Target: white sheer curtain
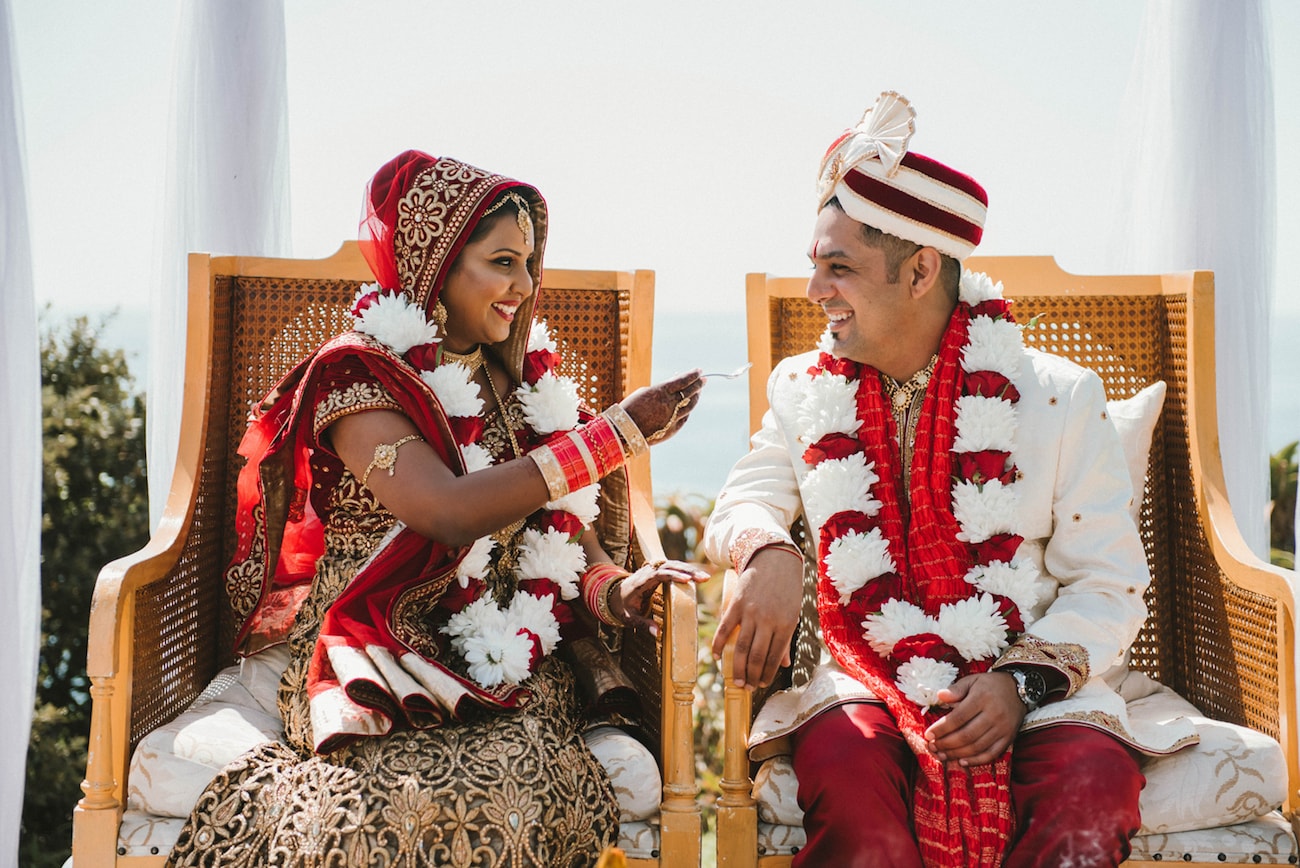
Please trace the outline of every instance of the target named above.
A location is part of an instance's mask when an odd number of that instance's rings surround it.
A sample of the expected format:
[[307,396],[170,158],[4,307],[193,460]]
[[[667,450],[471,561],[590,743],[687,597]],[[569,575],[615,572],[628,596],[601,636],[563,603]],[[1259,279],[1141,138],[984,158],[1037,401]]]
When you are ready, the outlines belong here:
[[6,649],[5,662],[0,669],[0,693],[8,707],[0,716],[0,864],[16,864],[25,775],[25,766],[35,689],[40,622],[40,501],[42,469],[39,356],[26,202],[20,92],[13,55],[12,21],[8,0],[0,0],[0,217],[0,404],[6,417],[0,425],[0,553],[0,631]]
[[183,383],[186,324],[187,254],[192,251],[277,256],[290,252],[286,64],[283,0],[192,0],[183,4],[178,30],[171,156],[167,174],[161,242],[151,300],[152,316],[147,438],[151,522],[156,526],[169,491],[175,461]]
[[1151,0],[1147,6],[1125,113],[1115,133],[1118,151],[1114,162],[1097,170],[1119,176],[1118,202],[1112,214],[1117,257],[1112,267],[1127,271],[1214,270],[1216,285],[1216,348],[1219,431],[1229,498],[1242,533],[1253,551],[1267,559],[1269,533],[1264,509],[1269,498],[1267,434],[1269,383],[1269,313],[1272,298],[1276,208],[1272,76],[1265,0]]

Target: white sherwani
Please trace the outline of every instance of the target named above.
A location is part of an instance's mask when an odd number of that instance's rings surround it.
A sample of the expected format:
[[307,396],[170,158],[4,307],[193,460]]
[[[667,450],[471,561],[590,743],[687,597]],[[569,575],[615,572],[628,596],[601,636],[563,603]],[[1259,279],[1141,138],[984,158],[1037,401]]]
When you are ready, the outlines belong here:
[[[1102,383],[1095,373],[1061,358],[1027,348],[1016,384],[1020,392],[1014,460],[1022,475],[1014,485],[1019,497],[1020,554],[1034,559],[1040,571],[1040,600],[1022,646],[1011,649],[1017,661],[1053,665],[1035,648],[1086,656],[1089,677],[1072,679],[1068,697],[1042,706],[1025,717],[1025,730],[1065,721],[1104,729],[1140,751],[1154,755],[1170,753],[1198,740],[1190,721],[1163,713],[1143,714],[1143,700],[1165,689],[1126,666],[1127,651],[1147,616],[1143,595],[1149,581],[1143,546],[1129,510],[1134,495],[1118,436],[1108,417]],[[705,534],[705,551],[718,563],[731,564],[730,552],[739,535],[752,527],[789,539],[789,528],[802,513],[801,487],[811,467],[803,462],[795,414],[817,352],[783,359],[767,383],[770,409],[752,440],[752,451],[735,465],[719,497]],[[808,685],[775,694],[765,703],[751,733],[754,759],[781,752],[782,738],[821,710],[842,702],[874,698],[866,688],[830,662],[822,663]]]

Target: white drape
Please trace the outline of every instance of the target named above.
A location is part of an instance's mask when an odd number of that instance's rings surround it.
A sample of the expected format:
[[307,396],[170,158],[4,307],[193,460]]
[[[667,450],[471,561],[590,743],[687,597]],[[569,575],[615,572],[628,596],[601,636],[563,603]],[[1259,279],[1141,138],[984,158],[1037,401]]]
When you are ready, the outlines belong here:
[[1117,231],[1115,269],[1140,272],[1203,269],[1215,271],[1217,393],[1221,450],[1229,497],[1242,534],[1253,551],[1267,559],[1269,340],[1269,317],[1273,287],[1276,206],[1272,76],[1265,0],[1150,0],[1144,20],[1124,117],[1115,131],[1117,151],[1112,164],[1099,166],[1096,171],[1119,178],[1118,201],[1110,222]]
[[0,0],[0,277],[0,404],[6,416],[0,426],[0,559],[0,636],[4,637],[6,659],[0,670],[0,693],[8,707],[0,716],[0,864],[16,864],[24,788],[26,755],[35,691],[40,623],[40,502],[42,465],[39,356],[26,200],[20,92],[13,52],[12,21],[8,0]]
[[170,488],[180,424],[186,326],[187,254],[192,251],[275,256],[288,255],[290,244],[286,64],[283,0],[194,0],[183,4],[178,31],[171,154],[167,175],[161,242],[151,300],[152,315],[147,430],[151,523],[157,525]]

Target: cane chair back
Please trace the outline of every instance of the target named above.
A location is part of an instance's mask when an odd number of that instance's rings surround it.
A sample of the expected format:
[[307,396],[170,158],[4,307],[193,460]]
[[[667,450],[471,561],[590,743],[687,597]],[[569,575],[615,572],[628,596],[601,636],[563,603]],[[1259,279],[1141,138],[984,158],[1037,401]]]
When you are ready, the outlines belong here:
[[[1110,400],[1130,397],[1157,379],[1168,385],[1163,410],[1153,436],[1139,526],[1153,580],[1146,596],[1151,615],[1132,648],[1132,665],[1180,693],[1209,717],[1253,728],[1278,740],[1285,750],[1288,799],[1283,812],[1294,823],[1300,780],[1297,758],[1294,599],[1287,573],[1263,563],[1245,547],[1227,503],[1219,454],[1215,395],[1213,277],[1208,271],[1146,276],[1076,276],[1062,271],[1051,257],[973,257],[964,265],[1002,282],[1020,323],[1039,316],[1039,323],[1023,332],[1028,346],[1070,359],[1099,373]],[[756,431],[767,408],[766,381],[780,359],[813,349],[825,326],[825,314],[805,297],[807,279],[752,274],[747,277],[747,316],[750,360],[750,429]],[[755,865],[750,772],[745,746],[750,722],[763,698],[728,685],[725,764],[719,812],[719,865]],[[812,587],[816,566],[808,563],[805,604],[792,658],[796,665],[784,683],[798,683],[817,658]],[[762,865],[788,864],[789,856],[759,858]]]
[[[93,697],[91,749],[83,797],[74,814],[75,865],[148,864],[151,860],[116,856],[118,824],[125,801],[128,761],[141,738],[185,709],[233,657],[234,617],[223,588],[223,570],[235,551],[234,520],[240,443],[251,411],[287,371],[326,339],[352,327],[348,310],[359,286],[374,279],[355,242],[346,242],[336,255],[317,261],[191,254],[185,393],[176,471],[163,519],[146,549],[105,566],[98,579],[90,626],[89,672]],[[634,865],[697,865],[699,857],[699,813],[693,771],[691,700],[697,646],[694,592],[676,584],[666,598],[657,594],[653,609],[662,626],[658,640],[644,631],[628,632],[622,640],[621,663],[643,700],[647,733],[661,763],[664,782],[659,857],[632,861]],[[599,410],[649,382],[654,276],[650,271],[623,272],[551,269],[544,276],[537,310],[555,333],[565,360],[561,372],[576,379],[585,403]],[[635,558],[662,557],[654,527],[648,455],[629,463]]]

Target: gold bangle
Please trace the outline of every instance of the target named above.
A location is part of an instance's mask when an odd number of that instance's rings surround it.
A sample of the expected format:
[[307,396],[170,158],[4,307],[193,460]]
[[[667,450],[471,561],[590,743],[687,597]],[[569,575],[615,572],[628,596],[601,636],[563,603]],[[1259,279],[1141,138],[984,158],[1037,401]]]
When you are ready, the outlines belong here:
[[549,446],[542,445],[527,453],[527,457],[531,458],[538,467],[542,475],[547,488],[549,501],[555,501],[569,493],[568,484],[564,471],[554,453]]
[[627,576],[623,576],[608,582],[606,586],[596,595],[596,615],[599,620],[609,625],[617,627],[626,627],[626,621],[614,614],[610,605],[610,599],[612,595]]
[[424,440],[419,434],[409,434],[391,444],[380,443],[375,446],[373,458],[363,474],[361,481],[363,487],[367,486],[369,476],[374,469],[378,468],[387,470],[390,477],[394,475],[398,448],[406,443],[416,440]]
[[645,437],[625,409],[619,404],[613,404],[600,414],[613,424],[624,443],[628,457],[635,457],[648,451],[649,445]]

